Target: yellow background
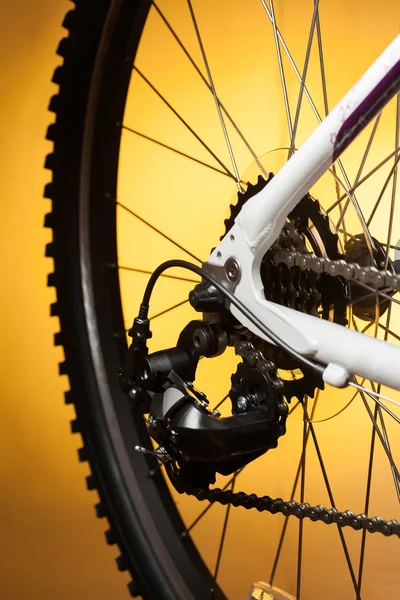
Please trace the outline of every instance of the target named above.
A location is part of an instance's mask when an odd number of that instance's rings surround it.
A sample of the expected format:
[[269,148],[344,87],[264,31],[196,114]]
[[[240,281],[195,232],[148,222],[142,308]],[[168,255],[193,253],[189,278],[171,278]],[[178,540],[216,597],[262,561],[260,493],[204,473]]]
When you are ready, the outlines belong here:
[[[1,87],[1,231],[2,291],[0,296],[1,340],[0,498],[2,559],[0,565],[0,598],[7,600],[31,598],[35,600],[82,598],[126,598],[125,575],[118,574],[112,560],[117,552],[104,544],[102,534],[105,524],[94,519],[95,492],[87,493],[82,482],[89,469],[76,461],[77,438],[70,435],[68,420],[73,418],[73,408],[63,406],[62,393],[68,382],[58,377],[56,363],[62,359],[62,352],[52,347],[52,334],[58,329],[55,320],[50,320],[48,306],[55,299],[54,291],[45,288],[46,276],[51,269],[51,261],[43,257],[44,246],[51,234],[42,228],[43,217],[51,204],[42,198],[42,190],[49,177],[43,169],[44,156],[52,148],[44,139],[45,130],[52,117],[46,110],[49,98],[57,89],[50,82],[52,71],[59,61],[54,51],[64,31],[60,26],[63,15],[70,7],[68,2],[18,0],[12,3],[3,1],[0,29]],[[398,22],[392,17],[397,3],[386,0],[377,21],[376,3],[352,2],[350,8],[346,2],[325,1],[325,10],[332,71],[336,73],[331,90],[331,106],[398,31]],[[343,429],[326,427],[322,434],[339,499],[354,501],[362,510],[362,496],[351,480],[359,457],[365,457],[370,428],[365,414],[355,434],[350,415],[341,424]],[[258,539],[260,523],[247,513],[239,510],[232,519],[234,535],[228,561],[221,566],[222,576],[237,586],[245,563],[249,580],[258,573],[237,550],[238,540],[246,533],[253,537],[253,548],[266,552],[266,530],[277,532],[281,521],[267,516]],[[336,585],[337,573],[328,573],[326,562],[316,574],[312,566],[317,544],[324,539],[324,549],[337,547],[337,533],[315,526],[305,551],[308,580],[323,586],[329,578]],[[398,544],[374,536],[374,554],[369,556],[369,567],[377,577],[378,586],[390,569],[398,570]],[[230,15],[232,26],[237,35],[231,37],[232,66],[251,82],[253,64],[240,60],[239,36],[248,29],[242,2],[242,13]],[[254,135],[264,127],[270,136],[280,140],[283,126],[270,111],[267,122],[260,118],[264,111],[263,98],[258,95],[257,104],[242,128]],[[195,237],[189,228],[180,240],[203,255],[219,232],[226,209],[226,202],[217,207],[211,203],[209,210],[221,212],[209,225],[206,238]],[[123,186],[129,190],[136,183],[137,198],[142,200],[151,178],[158,191],[148,199],[162,197],[161,178],[153,178],[150,170],[147,181],[131,181],[128,170]],[[136,146],[124,135],[122,160],[142,160],[144,169],[151,158],[143,146]],[[305,40],[295,37],[299,19],[287,17],[285,24],[300,66]],[[245,100],[250,88],[243,84],[235,93],[227,87],[220,96],[230,98],[229,107]],[[269,475],[278,481],[283,471],[290,474],[286,482],[291,487],[293,463],[270,464]],[[217,506],[203,534],[195,534],[200,545],[210,542],[209,534],[223,513]],[[249,467],[246,481],[258,493],[267,493],[256,467]],[[181,184],[206,202],[214,202],[199,186],[191,190],[191,172],[188,166]],[[328,503],[320,477],[313,483],[312,500]],[[337,33],[346,17],[354,23],[362,13],[360,24],[339,39]],[[168,248],[159,243],[151,257],[155,264],[135,264],[144,268],[155,267],[160,254],[167,259]],[[165,221],[167,209],[156,211],[152,205],[134,200],[154,218]],[[281,445],[300,446],[300,425],[291,437],[286,436]],[[129,285],[123,283],[129,318],[137,297],[129,297]],[[337,438],[354,435],[351,455]],[[387,468],[378,483],[386,491],[391,484],[390,473]],[[120,245],[120,256],[128,261],[131,247]],[[197,515],[197,504],[187,502],[187,515]],[[192,117],[200,127],[205,114],[196,113],[194,105]],[[141,120],[144,132],[151,134],[152,121]],[[171,134],[173,123],[165,118],[164,135]],[[393,516],[392,489],[385,516]],[[148,66],[157,66],[157,54],[148,58]],[[306,2],[293,2],[299,15]],[[344,473],[338,466],[345,461],[352,464]],[[369,598],[379,598],[377,588],[371,588]],[[287,558],[286,568],[293,569],[294,560]],[[167,75],[160,64],[158,75],[161,79]],[[361,427],[368,427],[368,435],[361,438]],[[185,90],[186,80],[182,78],[177,87]],[[172,219],[167,225],[178,228],[179,224]],[[356,537],[350,532],[349,537],[355,548]],[[223,141],[219,138],[219,150],[224,154]],[[130,223],[125,239],[134,232]],[[309,3],[304,21],[310,20]],[[161,324],[154,329],[166,335]],[[224,190],[225,198],[229,201],[231,192]],[[289,539],[296,543],[294,529]],[[183,133],[180,140],[191,143]],[[213,29],[204,34],[212,39]],[[335,72],[334,64],[340,64],[342,68]],[[210,553],[215,556],[215,541]],[[364,42],[370,33],[370,44]],[[213,38],[218,47],[218,34]],[[222,63],[215,68],[223,70]]]

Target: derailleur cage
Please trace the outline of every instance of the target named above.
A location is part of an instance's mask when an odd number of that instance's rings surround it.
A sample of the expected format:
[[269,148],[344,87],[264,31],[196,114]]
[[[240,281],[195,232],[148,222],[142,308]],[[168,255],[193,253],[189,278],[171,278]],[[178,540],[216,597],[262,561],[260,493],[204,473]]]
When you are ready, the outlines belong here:
[[[203,356],[210,357],[223,353],[227,345],[228,336],[221,323],[213,323],[196,320],[189,323],[180,334],[176,347],[148,354],[146,342],[151,335],[148,325],[135,320],[131,332],[133,340],[120,374],[121,389],[130,397],[132,409],[148,415],[147,426],[149,434],[162,450],[166,470],[177,491],[182,492],[195,486],[207,489],[215,480],[215,473],[229,475],[277,445],[277,441],[282,431],[275,418],[276,411],[270,411],[272,389],[264,406],[261,400],[254,409],[245,413],[221,418],[218,412],[210,409],[205,394],[195,389],[193,384],[199,359]],[[134,328],[139,325],[139,337]]]

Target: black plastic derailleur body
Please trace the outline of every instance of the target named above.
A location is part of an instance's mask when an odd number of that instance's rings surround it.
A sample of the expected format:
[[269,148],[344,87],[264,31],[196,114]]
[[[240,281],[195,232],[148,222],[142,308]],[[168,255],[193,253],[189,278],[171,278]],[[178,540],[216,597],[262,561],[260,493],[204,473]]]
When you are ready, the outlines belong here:
[[260,402],[245,413],[222,418],[218,412],[210,409],[205,395],[194,388],[193,384],[199,359],[203,357],[212,357],[221,354],[227,346],[227,334],[221,324],[197,320],[191,321],[180,334],[176,347],[149,354],[146,341],[151,337],[148,320],[136,318],[130,334],[133,340],[119,374],[120,387],[130,398],[133,410],[148,414],[148,433],[159,446],[157,456],[161,458],[174,485],[180,493],[193,486],[206,488],[215,481],[216,472],[227,475],[235,471],[277,445],[277,440],[284,429],[286,414],[278,416],[275,404],[271,410],[272,395],[268,394],[268,406]]

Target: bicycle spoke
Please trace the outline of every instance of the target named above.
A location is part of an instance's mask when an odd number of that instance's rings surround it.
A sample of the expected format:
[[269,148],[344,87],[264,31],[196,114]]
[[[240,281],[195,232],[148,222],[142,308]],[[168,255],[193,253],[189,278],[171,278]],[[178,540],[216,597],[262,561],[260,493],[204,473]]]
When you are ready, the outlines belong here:
[[[353,306],[358,303],[364,301],[373,297],[376,297],[376,291],[354,300],[351,300],[350,303]],[[381,290],[382,293],[390,292],[392,288],[388,287]],[[382,304],[385,300],[383,297],[379,302],[379,304]]]
[[[373,128],[367,144],[366,150],[365,151],[358,171],[352,187],[354,188],[358,183],[366,161],[374,138],[381,118],[382,112],[378,114],[375,120]],[[342,211],[339,219],[336,225],[336,229],[338,229],[343,219],[348,207],[350,203],[350,198],[347,198],[346,202]],[[369,225],[369,222],[366,224]]]
[[240,178],[236,162],[227,130],[220,106],[211,72],[198,26],[191,0],[187,0],[188,5],[196,35],[203,59],[210,85],[214,98],[220,122],[228,149],[236,179],[239,194],[244,192],[240,182]]
[[[322,40],[321,27],[320,22],[319,11],[318,9],[317,16],[316,25],[318,48],[320,66],[320,70],[322,87],[324,103],[324,110],[325,118],[329,113],[329,107],[327,89],[325,69],[325,65],[323,49]],[[340,195],[340,190],[338,178],[336,170],[336,166],[334,163],[330,169],[335,179],[335,188],[337,199]],[[343,222],[344,229],[346,229],[345,222]]]
[[[378,404],[378,414],[381,424],[381,428],[383,435],[384,438],[389,451],[391,454],[391,448],[387,433],[386,425],[384,419],[384,418],[381,407]],[[392,473],[397,496],[399,503],[400,501],[400,488],[399,481],[396,476],[396,474],[392,466]]]
[[[291,117],[286,82],[282,60],[282,57],[278,38],[275,14],[273,0],[269,0],[272,18],[272,22],[274,31],[274,37],[277,56],[279,67],[282,91],[284,97],[285,109],[288,127],[290,143],[292,143],[292,138],[293,134]],[[265,9],[266,7],[265,0],[261,0],[262,3]]]
[[[274,582],[275,576],[279,561],[287,528],[290,515],[286,515],[278,544],[277,550],[273,564],[269,580],[269,584],[272,586]],[[307,428],[305,439],[305,447],[302,447],[302,451],[297,468],[295,477],[290,497],[290,500],[293,500],[296,493],[300,476],[302,469],[303,457],[303,453],[306,449],[309,437],[309,428]],[[313,419],[316,409],[317,402],[319,397],[319,393],[318,392],[311,412],[311,419]],[[298,402],[289,412],[289,414],[302,403]]]
[[306,75],[307,75],[308,67],[310,58],[311,50],[314,34],[315,26],[318,13],[319,0],[314,0],[314,9],[309,34],[304,64],[302,78],[301,76],[300,89],[297,104],[293,127],[291,142],[288,158],[292,155],[294,151],[295,141],[299,120],[302,101],[304,92]]
[[[111,265],[115,268],[125,271],[151,275],[153,271],[130,267],[118,265]],[[190,283],[196,283],[196,284],[200,283],[200,280],[191,279],[181,276],[170,275],[163,273],[159,276],[169,279],[183,281]]]
[[[189,301],[190,300],[186,299],[184,300],[179,302],[150,317],[149,318],[150,321],[154,321],[155,319],[160,317],[185,304],[189,302]],[[114,337],[118,338],[124,335],[131,330],[131,326],[126,328],[125,327],[124,331],[121,331],[114,333]]]
[[[373,260],[375,246],[365,218],[360,206],[356,198],[353,193],[345,192],[349,199],[352,203],[360,221],[362,227],[365,240],[372,260]],[[343,171],[342,171],[347,187],[350,187],[350,183],[347,177]],[[339,168],[340,164],[338,160]]]
[[[368,515],[372,480],[372,473],[374,457],[376,434],[374,424],[372,428],[369,460],[367,481],[364,513]],[[366,531],[363,529],[361,543],[359,564],[358,583],[359,588],[361,591],[363,574],[366,540]],[[376,404],[374,411],[374,418],[376,422],[379,406],[385,410],[400,423],[400,420],[376,398],[375,399]],[[389,305],[388,312],[386,319],[385,335],[384,338],[386,342],[388,335],[391,316],[391,305]],[[397,485],[396,489],[398,489],[398,483],[396,480],[394,471],[392,470],[393,476]],[[378,387],[378,392],[380,392],[380,384]]]
[[[212,599],[215,595],[216,583],[221,561],[223,549],[225,541],[226,532],[230,514],[232,504],[228,503],[226,509],[225,517],[221,536],[218,554],[215,567],[213,579],[213,588],[211,589]],[[236,472],[232,479],[231,491],[234,492],[234,489],[236,477]]]
[[145,76],[139,69],[135,64],[133,68],[138,74],[148,85],[155,93],[185,126],[192,134],[202,145],[213,157],[224,170],[232,179],[236,181],[235,176],[231,172],[217,156],[210,148],[202,139],[184,119],[172,106],[166,99],[158,90]]
[[[278,27],[276,27],[276,32],[277,36],[294,71],[299,82],[301,83],[301,75],[291,54],[282,36]],[[308,90],[306,85],[304,85],[304,93],[307,98],[316,117],[319,122],[323,121],[322,120],[316,107]],[[272,14],[268,8],[263,2],[264,7],[267,14],[272,24],[273,20]]]
[[[190,532],[200,521],[211,508],[216,505],[214,503],[210,503],[206,508],[201,511],[201,512],[191,524],[191,525],[184,530],[181,534],[181,538],[186,537]],[[228,481],[222,489],[224,491],[231,486],[235,477],[237,478],[241,472],[245,469],[245,465],[237,471],[233,477],[228,480]]]
[[[396,199],[397,183],[398,169],[398,159],[400,158],[400,154],[395,162],[395,169],[393,177],[392,192],[390,210],[389,224],[387,238],[387,242],[386,255],[385,259],[384,268],[387,269],[389,262],[389,248],[391,241],[392,232],[395,207]],[[396,124],[395,143],[395,147],[399,146],[400,128],[400,93],[397,94],[396,113]]]
[[300,407],[300,403],[298,400],[297,403],[293,405],[290,409],[288,413],[288,415],[291,415],[298,407],[299,405]]
[[384,331],[388,333],[388,335],[392,336],[393,337],[399,341],[400,341],[400,336],[395,333],[391,330],[380,323],[379,324],[379,328],[380,328]]
[[[307,397],[303,402],[303,423],[302,446],[301,475],[300,504],[304,503],[305,484],[306,468],[306,452],[307,430],[308,432],[306,415],[307,407]],[[303,538],[303,526],[304,522],[301,518],[299,521],[298,548],[297,561],[297,574],[296,595],[296,599],[300,600],[301,596],[301,586],[302,564]]]
[[215,406],[213,410],[217,410],[229,397],[229,393],[227,394],[226,394],[220,402]]
[[[279,541],[278,546],[270,576],[269,583],[272,586],[274,582],[276,571],[280,557],[283,544],[285,537],[289,519],[288,514],[285,518]],[[301,470],[302,458],[302,454],[301,456],[295,478],[295,480],[290,498],[292,500],[296,492]]]
[[312,421],[312,422],[317,423],[321,423],[326,422],[338,416],[346,410],[352,403],[359,393],[357,391],[352,397],[345,405],[343,408],[342,408],[336,413],[329,417],[322,419]]
[[318,47],[320,67],[321,80],[323,93],[324,105],[325,116],[329,115],[329,109],[328,100],[326,79],[324,58],[322,42],[322,38],[320,22],[319,13],[319,8],[317,12],[316,26]]
[[[373,219],[380,204],[384,194],[392,178],[394,179],[396,173],[397,175],[397,169],[400,158],[400,156],[398,156],[385,181],[381,191],[375,204],[368,219],[367,224],[369,226]],[[390,246],[390,241],[389,244]]]
[[166,144],[146,135],[135,130],[123,124],[122,129],[123,129],[138,136],[143,138],[156,144],[177,154],[208,168],[212,170],[230,178],[230,174],[196,158],[181,151]]
[[[152,4],[167,27],[189,60],[196,71],[210,91],[212,93],[212,88],[184,44],[175,31],[158,6],[153,0]],[[245,145],[259,167],[265,178],[268,178],[268,174],[260,162],[255,152],[227,110],[218,96],[218,102],[223,112]]]
[[[336,508],[335,502],[334,498],[321,452],[314,428],[313,424],[307,418],[310,430],[323,476],[325,484],[332,507]],[[356,600],[361,600],[360,591],[355,575],[347,545],[342,529],[337,523],[337,528],[345,556],[349,571],[356,595]]]
[[354,281],[353,283],[371,291],[371,293],[376,293],[383,298],[387,299],[396,304],[400,304],[400,301],[380,290],[376,290],[372,287],[359,281]]
[[374,396],[373,399],[376,404],[390,416],[399,424],[400,424],[400,418],[395,415],[387,406],[380,401],[379,397]]
[[363,327],[362,333],[365,333],[373,324],[373,322],[368,323],[364,328]]
[[[394,245],[390,244],[392,245],[389,245],[389,248],[392,249],[399,251],[400,251],[400,246]],[[386,246],[386,244],[381,242],[382,247],[383,246]]]
[[366,389],[366,388],[356,383],[349,381],[348,385],[356,388],[360,391],[365,393],[368,395],[376,402],[377,398],[381,398],[388,401],[389,402],[398,406],[400,406],[400,402],[374,391]]
[[[346,198],[347,194],[354,191],[374,174],[383,166],[393,157],[400,151],[400,147],[398,147],[387,156],[377,165],[362,178],[356,185],[352,186],[339,198],[328,208],[326,209],[326,213],[328,214],[337,207],[340,203],[342,201]],[[339,181],[344,189],[345,186]]]
[[[352,195],[352,200],[363,227],[368,247],[372,256],[373,253],[373,243],[370,235],[365,223],[365,219],[358,203],[354,195]],[[302,77],[284,40],[278,28],[276,28],[277,35],[300,84],[302,83]],[[346,192],[345,196],[351,194],[351,185],[348,177],[340,158],[336,161],[344,179]],[[304,86],[303,93],[307,98],[314,113],[319,123],[321,123],[322,119],[305,84],[302,85]],[[272,15],[267,6],[264,6],[266,12],[272,24]],[[337,200],[336,207],[342,200]]]
[[150,321],[154,321],[157,318],[189,302],[189,301],[190,300],[186,299],[182,301],[181,301],[170,307],[150,317],[149,318]]
[[117,205],[118,205],[130,214],[160,235],[169,241],[178,248],[196,260],[197,262],[202,263],[203,261],[191,252],[185,248],[177,242],[150,223],[142,217],[140,216],[131,209],[126,206],[119,201],[117,201]]
[[[189,301],[190,300],[186,299],[184,300],[179,302],[150,317],[149,316],[149,320],[153,322],[155,319],[160,317],[185,304],[189,302]],[[125,328],[124,332],[119,332],[115,334],[114,335],[118,337],[121,335],[130,331],[131,327],[126,327],[128,328]]]
[[375,401],[373,394],[379,394],[376,392],[370,392],[363,387],[359,392],[369,416],[373,424],[375,430],[381,442],[383,448],[394,471],[396,478],[400,480],[400,475],[398,470],[396,466],[392,455],[387,446],[377,423],[365,397],[365,393],[369,396]]
[[[272,587],[275,577],[277,568],[281,553],[287,529],[289,519],[289,515],[286,515],[285,518],[280,537],[277,550],[273,564],[270,576],[269,583]],[[302,454],[301,454],[295,477],[294,483],[290,497],[290,500],[293,500],[297,490],[298,482],[300,477],[302,462]],[[306,445],[308,440],[309,434],[309,430],[307,433]]]
[[[373,463],[375,447],[375,440],[376,436],[374,427],[372,427],[372,431],[370,449],[368,471],[367,479],[366,494],[364,508],[364,514],[368,514],[369,510],[370,497],[372,480],[372,475]],[[358,587],[361,593],[362,583],[365,551],[366,541],[366,530],[362,530],[362,536],[360,552],[359,568],[358,577]],[[376,421],[378,407],[376,404],[374,411],[374,417]]]

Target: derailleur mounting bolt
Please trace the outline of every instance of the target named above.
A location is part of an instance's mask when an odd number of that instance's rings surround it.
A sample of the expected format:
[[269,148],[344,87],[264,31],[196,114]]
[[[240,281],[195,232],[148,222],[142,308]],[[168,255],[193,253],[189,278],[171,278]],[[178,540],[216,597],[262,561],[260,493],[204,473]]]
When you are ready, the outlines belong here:
[[247,398],[243,396],[239,396],[236,403],[238,411],[241,412],[245,412],[247,408],[248,402]]
[[235,283],[240,279],[241,272],[240,265],[236,258],[232,257],[227,260],[227,261],[225,265],[225,273],[227,278],[230,282]]

